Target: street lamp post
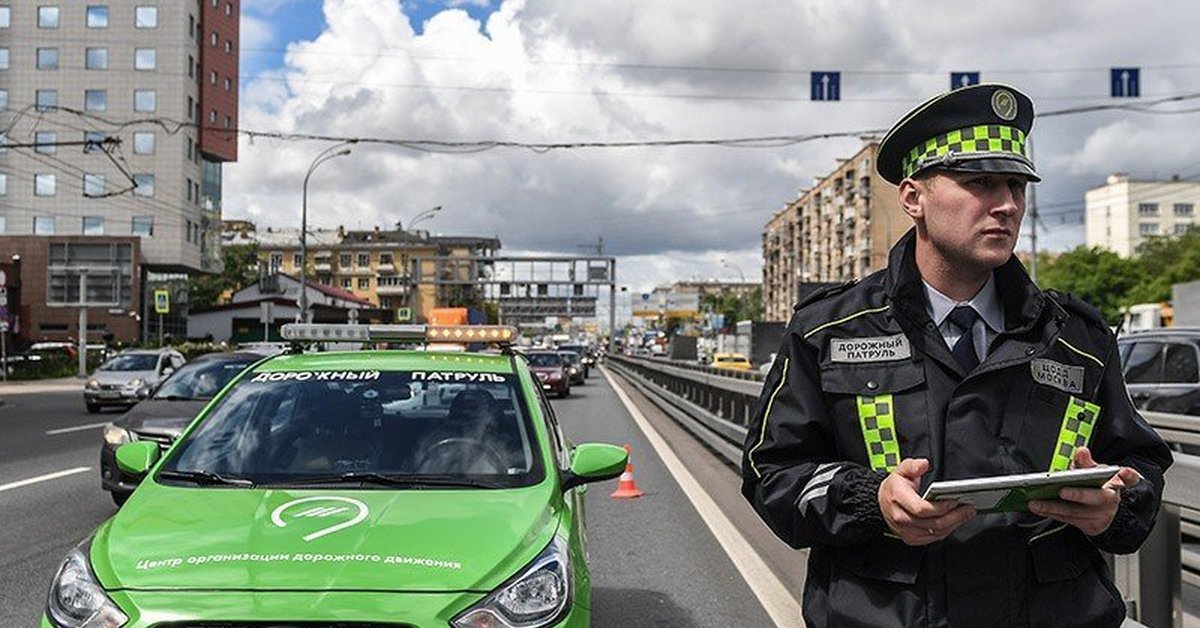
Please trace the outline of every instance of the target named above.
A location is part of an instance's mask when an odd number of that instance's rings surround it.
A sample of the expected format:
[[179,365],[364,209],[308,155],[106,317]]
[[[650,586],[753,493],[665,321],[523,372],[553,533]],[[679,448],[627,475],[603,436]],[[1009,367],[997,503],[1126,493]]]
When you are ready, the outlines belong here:
[[746,282],[745,276],[739,266],[729,261],[725,258],[721,258],[721,262],[723,266],[730,267],[737,271],[740,277],[742,284]]
[[[418,221],[425,220],[435,217],[436,213],[442,210],[442,206],[438,205],[419,213],[408,222],[410,230]],[[397,221],[396,225],[398,231],[403,231],[402,221]]]
[[302,191],[302,214],[300,238],[301,252],[300,285],[300,310],[301,322],[307,323],[311,321],[307,293],[307,189],[310,177],[318,166],[336,157],[349,155],[352,151],[344,146],[355,144],[358,140],[352,140],[334,145],[321,152],[313,161],[307,171],[304,179]]

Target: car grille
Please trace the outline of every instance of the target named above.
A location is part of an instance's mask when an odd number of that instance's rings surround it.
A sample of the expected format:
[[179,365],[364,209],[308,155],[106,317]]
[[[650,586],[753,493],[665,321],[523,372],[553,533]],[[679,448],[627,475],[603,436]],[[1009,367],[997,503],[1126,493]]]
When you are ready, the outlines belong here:
[[145,433],[134,430],[132,432],[135,437],[135,440],[153,442],[157,443],[159,450],[164,451],[170,447],[174,439],[171,437],[166,435],[153,433]]
[[237,622],[216,622],[206,621],[188,622],[157,623],[152,628],[416,628],[409,624],[346,622],[272,622],[267,621]]
[[123,388],[123,384],[99,384],[100,390],[114,391],[118,391]]

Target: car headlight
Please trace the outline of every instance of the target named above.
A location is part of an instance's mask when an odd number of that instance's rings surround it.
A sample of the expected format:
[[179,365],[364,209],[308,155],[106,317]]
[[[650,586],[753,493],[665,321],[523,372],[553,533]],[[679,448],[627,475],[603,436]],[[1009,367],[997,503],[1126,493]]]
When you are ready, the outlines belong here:
[[109,598],[91,571],[87,554],[90,543],[90,538],[70,551],[55,575],[50,588],[47,603],[47,614],[53,625],[59,628],[118,628],[127,622],[128,618]]
[[90,379],[86,385],[87,388],[93,390],[100,390],[100,385],[98,381],[94,379]]
[[524,569],[516,576],[499,587],[482,600],[453,619],[451,623],[454,628],[537,628],[550,625],[560,620],[570,607],[572,589],[570,564],[566,542],[556,535],[549,545]]
[[143,386],[144,380],[140,378],[135,378],[126,383],[125,386],[126,389],[131,389],[135,390]]
[[570,369],[571,374],[576,374],[579,372],[578,371],[577,367],[572,366]]
[[106,443],[115,447],[128,442],[132,440],[130,432],[125,429],[110,423],[104,427],[103,433],[103,437]]

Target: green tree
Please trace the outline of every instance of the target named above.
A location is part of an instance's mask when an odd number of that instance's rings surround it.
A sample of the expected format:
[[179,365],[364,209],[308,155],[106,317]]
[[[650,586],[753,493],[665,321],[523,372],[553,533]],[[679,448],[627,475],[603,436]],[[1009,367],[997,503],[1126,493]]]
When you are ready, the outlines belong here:
[[761,285],[743,297],[730,292],[717,295],[707,295],[702,304],[702,310],[718,313],[723,315],[726,326],[734,326],[738,321],[745,320],[761,321],[763,316],[762,295]]
[[257,243],[244,245],[226,245],[220,250],[224,268],[220,274],[198,275],[189,278],[189,309],[202,309],[220,305],[223,297],[228,292],[234,292],[258,281],[259,263]]
[[1038,280],[1041,288],[1071,293],[1098,308],[1112,324],[1120,319],[1120,309],[1136,301],[1130,301],[1130,293],[1146,279],[1138,261],[1121,258],[1113,251],[1101,248],[1080,246],[1051,261],[1043,259],[1040,263]]
[[1139,246],[1136,261],[1141,274],[1141,281],[1129,292],[1130,303],[1143,303],[1169,301],[1172,297],[1171,284],[1193,281],[1200,278],[1200,231],[1191,229],[1185,233],[1176,237],[1161,236],[1148,238]]

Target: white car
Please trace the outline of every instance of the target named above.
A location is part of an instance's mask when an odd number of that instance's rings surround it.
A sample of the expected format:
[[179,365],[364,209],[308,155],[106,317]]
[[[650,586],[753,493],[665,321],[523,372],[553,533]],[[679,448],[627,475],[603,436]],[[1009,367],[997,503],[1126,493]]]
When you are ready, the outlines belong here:
[[122,352],[105,362],[88,380],[84,389],[84,399],[88,412],[95,413],[106,406],[131,407],[147,396],[163,380],[184,364],[185,360],[180,352],[170,349],[132,350]]

